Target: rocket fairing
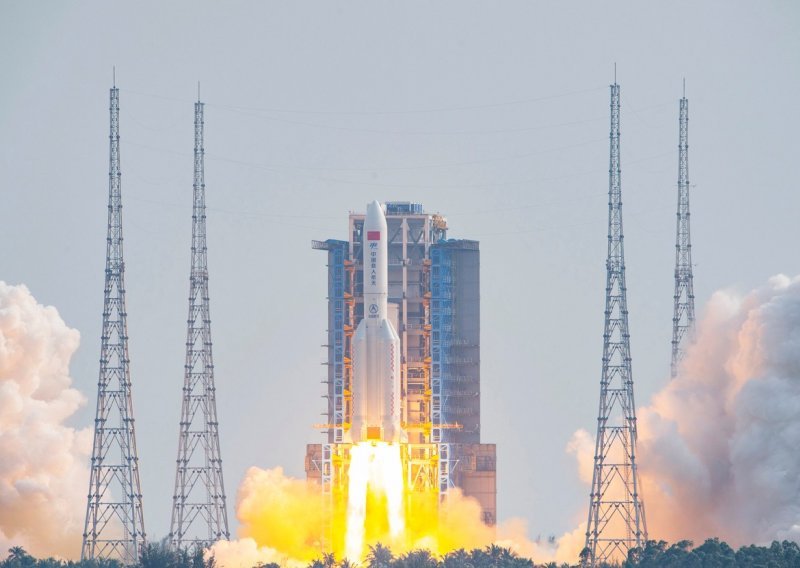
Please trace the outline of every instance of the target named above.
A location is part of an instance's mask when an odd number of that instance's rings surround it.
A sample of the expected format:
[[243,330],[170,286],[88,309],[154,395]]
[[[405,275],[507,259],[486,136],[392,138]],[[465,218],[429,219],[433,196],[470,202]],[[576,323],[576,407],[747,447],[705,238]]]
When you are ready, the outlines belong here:
[[352,417],[350,431],[351,442],[378,441],[393,443],[404,441],[400,416],[400,339],[388,317],[388,245],[387,222],[381,204],[377,201],[368,204],[363,230],[363,283],[364,315],[353,336]]

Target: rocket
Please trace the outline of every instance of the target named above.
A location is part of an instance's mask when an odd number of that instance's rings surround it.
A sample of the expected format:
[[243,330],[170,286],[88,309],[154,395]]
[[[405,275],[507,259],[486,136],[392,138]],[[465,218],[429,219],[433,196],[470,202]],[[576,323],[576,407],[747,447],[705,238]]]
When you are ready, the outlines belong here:
[[352,442],[377,441],[396,443],[401,441],[402,435],[400,399],[400,339],[388,316],[388,245],[387,222],[381,204],[377,201],[368,204],[363,230],[363,283],[364,315],[353,336],[352,414],[350,437]]

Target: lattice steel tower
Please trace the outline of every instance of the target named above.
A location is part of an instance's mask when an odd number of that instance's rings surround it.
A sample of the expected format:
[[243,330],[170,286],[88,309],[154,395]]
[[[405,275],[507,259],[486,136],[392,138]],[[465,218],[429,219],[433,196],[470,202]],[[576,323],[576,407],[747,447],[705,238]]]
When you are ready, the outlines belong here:
[[200,547],[205,548],[219,540],[229,538],[229,532],[218,431],[210,322],[207,255],[203,131],[204,127],[203,110],[204,104],[199,101],[195,104],[195,142],[190,286],[184,385],[173,506],[169,539],[172,546],[178,549]]
[[672,379],[677,376],[679,366],[685,355],[686,346],[694,340],[695,315],[690,230],[690,210],[689,195],[690,191],[688,169],[688,101],[685,96],[685,87],[684,96],[680,99],[679,114],[679,160],[677,214],[675,278],[671,372]]
[[81,555],[82,559],[107,558],[118,559],[124,564],[136,563],[145,540],[145,535],[131,394],[124,275],[119,130],[119,90],[114,86],[110,91],[110,160],[107,247],[101,351],[97,403],[87,509]]
[[630,548],[644,545],[647,535],[643,505],[639,492],[639,482],[635,457],[636,435],[636,420],[631,363],[625,276],[623,227],[622,216],[619,119],[620,115],[620,88],[616,83],[611,86],[611,121],[610,144],[608,248],[604,340],[598,424],[592,486],[586,536],[586,564],[592,566],[602,562],[623,561]]

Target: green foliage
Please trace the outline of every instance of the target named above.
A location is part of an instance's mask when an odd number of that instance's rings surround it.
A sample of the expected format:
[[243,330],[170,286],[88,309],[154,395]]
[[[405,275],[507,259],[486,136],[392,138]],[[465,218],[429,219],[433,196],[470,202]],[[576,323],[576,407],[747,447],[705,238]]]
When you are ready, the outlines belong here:
[[433,556],[429,550],[423,549],[421,550],[413,550],[397,558],[392,564],[392,568],[438,568],[438,560]]
[[[192,551],[174,551],[165,544],[150,544],[143,548],[139,563],[130,568],[216,568],[213,556],[205,561],[202,548]],[[0,568],[126,568],[118,560],[100,559],[77,561],[65,561],[53,558],[37,559],[28,554],[22,547],[14,547],[9,550],[9,556],[0,562]],[[276,564],[274,568],[280,568]]]
[[533,568],[533,562],[529,559],[519,557],[515,552],[508,548],[501,547],[493,544],[483,549],[475,549],[471,551],[470,556],[471,565],[475,568]]
[[442,568],[475,568],[470,553],[463,549],[460,549],[446,554],[441,560],[440,564]]
[[[93,560],[86,560],[78,562],[69,561],[66,565],[67,568],[122,568],[122,564],[118,560],[104,559],[95,559]],[[48,565],[48,568],[57,568],[65,565],[59,561],[54,561],[58,564],[52,565]]]
[[[736,551],[718,538],[713,538],[694,548],[692,541],[682,541],[672,544],[662,541],[648,541],[644,547],[630,550],[628,559],[618,568],[800,568],[800,546],[793,541],[773,542],[769,547],[752,545],[742,547]],[[389,548],[381,544],[371,546],[363,565],[346,560],[338,561],[333,554],[325,554],[309,564],[307,568],[537,568],[529,559],[521,557],[511,549],[493,545],[469,551],[460,549],[437,558],[427,550],[414,550],[396,557]],[[202,550],[186,551],[175,551],[164,544],[150,544],[142,551],[140,562],[134,567],[123,567],[118,561],[101,559],[73,562],[52,558],[36,559],[21,547],[10,548],[7,557],[0,561],[0,568],[219,568],[212,557],[206,560]],[[559,567],[555,562],[541,565],[538,568],[577,568],[589,557],[585,550],[572,566],[564,564]],[[283,568],[277,563],[258,564],[252,568]]]
[[9,549],[9,555],[3,564],[3,568],[32,568],[37,565],[37,561],[21,547],[17,546]]
[[387,547],[380,543],[378,543],[374,546],[369,547],[369,552],[366,559],[366,568],[391,568],[394,558],[391,550]]
[[789,568],[800,567],[800,547],[792,541],[774,542],[768,548],[754,545],[743,546],[736,552],[726,543],[716,538],[706,540],[702,545],[694,548],[692,541],[683,541],[670,545],[664,541],[648,541],[643,549],[631,549],[625,568],[633,567],[644,568],[660,567],[669,568]]

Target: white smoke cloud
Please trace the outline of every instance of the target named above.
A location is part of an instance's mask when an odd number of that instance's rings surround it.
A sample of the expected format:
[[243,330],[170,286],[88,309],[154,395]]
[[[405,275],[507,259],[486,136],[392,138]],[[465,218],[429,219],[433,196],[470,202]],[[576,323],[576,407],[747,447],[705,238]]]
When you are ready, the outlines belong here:
[[290,558],[272,548],[258,545],[253,538],[247,537],[229,541],[223,540],[217,541],[206,553],[206,558],[213,557],[216,565],[222,568],[249,568],[264,564],[276,563],[289,568],[300,568],[305,566],[309,563]]
[[71,384],[69,362],[79,343],[79,333],[65,324],[55,308],[39,305],[25,285],[13,286],[0,281],[0,550],[19,544],[36,556],[55,555],[65,558],[76,558],[80,553],[88,477],[88,458],[91,447],[91,431],[72,429],[64,423],[86,400]]
[[[697,328],[697,340],[689,349],[678,376],[653,397],[649,405],[639,409],[638,458],[650,538],[672,541],[688,539],[700,542],[715,535],[734,545],[769,542],[775,539],[800,540],[800,277],[790,279],[782,275],[771,278],[766,285],[743,296],[727,290],[714,293]],[[583,471],[594,450],[579,431],[571,444]]]

